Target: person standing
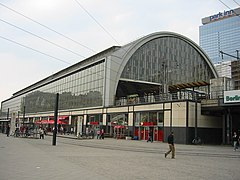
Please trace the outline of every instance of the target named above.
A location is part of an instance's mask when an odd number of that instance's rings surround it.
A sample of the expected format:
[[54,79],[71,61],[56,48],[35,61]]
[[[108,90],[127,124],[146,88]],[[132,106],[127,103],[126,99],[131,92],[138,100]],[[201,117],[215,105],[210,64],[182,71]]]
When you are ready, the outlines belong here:
[[100,130],[101,129],[98,129],[97,132],[97,139],[100,139],[100,133],[101,135]]
[[100,135],[100,139],[104,139],[104,129],[101,129]]
[[171,132],[168,137],[169,151],[168,150],[165,154],[165,159],[169,153],[172,152],[172,159],[175,159],[175,153],[174,138],[174,134],[175,133]]
[[70,129],[70,133],[73,134],[74,132],[74,130],[72,126]]
[[234,134],[232,138],[234,149],[235,152],[237,148],[237,140],[238,142],[237,133],[235,131]]
[[8,124],[7,126],[6,133],[9,138],[10,130],[10,125]]
[[240,147],[240,134],[238,137],[238,147]]
[[44,132],[42,127],[41,126],[39,130],[40,138],[40,139],[44,139]]
[[149,140],[152,144],[153,140],[153,130],[151,128],[148,133],[148,138],[147,142],[149,142]]

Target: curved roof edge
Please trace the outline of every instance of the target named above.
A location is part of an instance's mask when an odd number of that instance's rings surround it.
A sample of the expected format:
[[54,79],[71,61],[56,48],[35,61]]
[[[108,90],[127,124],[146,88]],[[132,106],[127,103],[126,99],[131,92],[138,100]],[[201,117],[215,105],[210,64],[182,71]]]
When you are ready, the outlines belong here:
[[[217,72],[213,64],[208,56],[199,45],[198,45],[193,41],[185,36],[182,35],[174,32],[165,31],[162,31],[158,32],[152,33],[141,38],[125,45],[120,48],[120,49],[124,49],[125,52],[123,56],[124,61],[130,58],[131,56],[135,51],[136,50],[144,44],[151,40],[162,37],[175,37],[179,38],[188,43],[196,50],[198,51],[207,63],[212,71],[215,77],[219,77]],[[124,69],[121,69],[121,73],[122,71]],[[123,66],[122,68],[124,68]]]

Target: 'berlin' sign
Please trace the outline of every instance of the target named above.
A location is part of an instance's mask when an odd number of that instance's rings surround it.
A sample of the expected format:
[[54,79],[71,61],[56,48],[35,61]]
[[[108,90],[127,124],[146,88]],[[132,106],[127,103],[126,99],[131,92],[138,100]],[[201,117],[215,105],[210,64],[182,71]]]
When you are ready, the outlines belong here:
[[236,102],[240,103],[240,90],[234,90],[232,91],[224,91],[224,103],[238,103]]

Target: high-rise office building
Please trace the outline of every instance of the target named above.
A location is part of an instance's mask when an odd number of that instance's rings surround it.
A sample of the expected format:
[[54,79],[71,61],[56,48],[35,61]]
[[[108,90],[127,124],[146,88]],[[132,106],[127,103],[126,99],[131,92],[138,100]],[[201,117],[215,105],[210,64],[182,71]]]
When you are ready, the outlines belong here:
[[[213,63],[216,64],[222,61],[229,61],[235,60],[235,58],[228,55],[236,56],[237,56],[237,51],[235,50],[240,50],[240,8],[239,8],[231,10],[217,13],[217,14],[206,17],[202,19],[202,24],[199,28],[199,38],[200,46],[207,54],[210,58]],[[223,57],[220,51],[224,52]]]

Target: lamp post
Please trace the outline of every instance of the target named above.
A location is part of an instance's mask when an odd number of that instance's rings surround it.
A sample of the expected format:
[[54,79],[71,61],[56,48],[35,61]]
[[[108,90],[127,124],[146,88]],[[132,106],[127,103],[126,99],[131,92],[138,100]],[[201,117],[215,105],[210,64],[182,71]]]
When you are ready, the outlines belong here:
[[19,129],[19,119],[20,111],[18,109],[17,116],[17,126]]
[[[162,63],[162,70],[163,74],[162,83],[163,88],[162,89],[162,96],[163,100],[166,100],[168,91],[168,72],[169,74],[168,69],[168,64],[167,66],[165,59]],[[159,96],[160,94],[160,86],[159,88]]]
[[[9,119],[9,111],[10,111],[8,107],[7,112],[7,119],[6,132],[9,125],[10,126],[8,121]],[[8,133],[10,132],[7,132],[8,136],[9,134]]]
[[24,105],[23,110],[23,128],[25,124],[25,109],[26,107]]
[[[171,60],[171,61],[167,59],[163,58],[162,66],[163,74],[163,78],[162,82],[163,88],[163,94],[167,96],[165,97],[168,98],[168,94],[169,86],[172,82],[172,76],[169,75],[169,74],[174,72],[179,66],[178,62],[176,61],[178,60]],[[158,90],[160,91],[160,89]],[[160,94],[160,92],[158,93]]]
[[168,67],[165,63],[165,62],[162,63],[163,71],[163,87],[164,85],[163,92],[164,94],[168,93]]
[[54,115],[54,127],[53,136],[52,145],[55,146],[56,146],[56,141],[57,127],[58,112],[58,105],[59,97],[59,93],[57,93],[56,96],[55,106]]

